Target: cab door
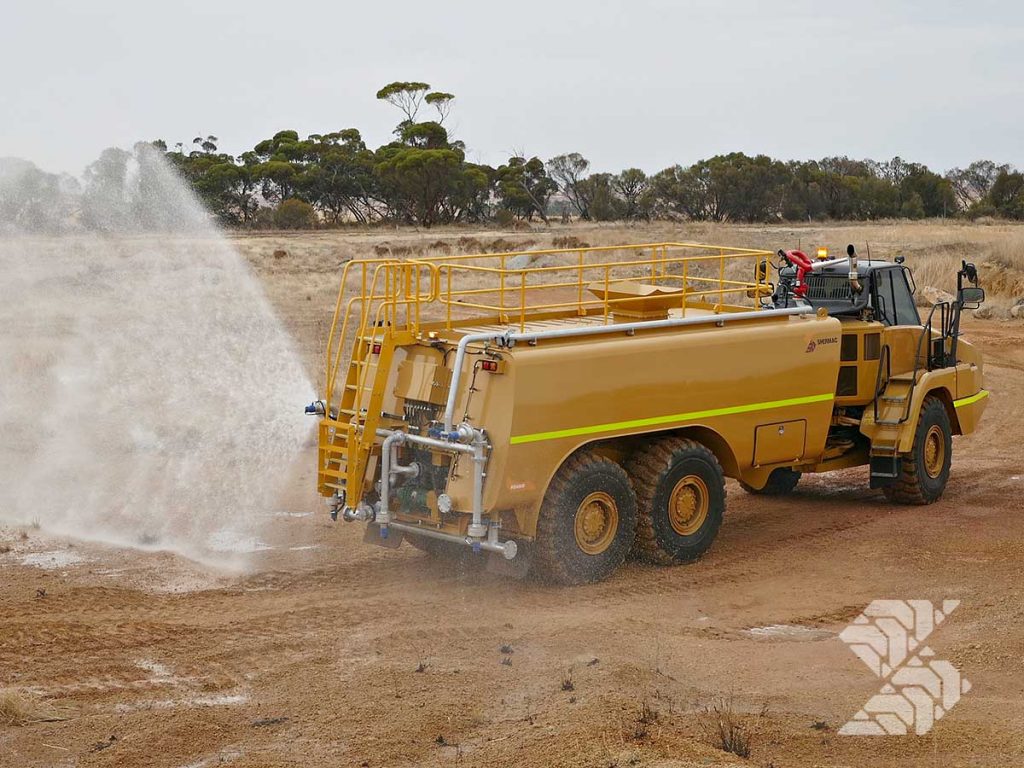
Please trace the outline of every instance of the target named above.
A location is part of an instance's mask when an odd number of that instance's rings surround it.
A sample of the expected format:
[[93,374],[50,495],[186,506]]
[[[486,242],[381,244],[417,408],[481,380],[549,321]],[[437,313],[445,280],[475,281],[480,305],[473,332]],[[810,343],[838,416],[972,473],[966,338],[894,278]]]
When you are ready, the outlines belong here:
[[877,318],[887,326],[921,326],[921,321],[906,275],[906,271],[901,265],[876,269],[872,273],[873,303]]

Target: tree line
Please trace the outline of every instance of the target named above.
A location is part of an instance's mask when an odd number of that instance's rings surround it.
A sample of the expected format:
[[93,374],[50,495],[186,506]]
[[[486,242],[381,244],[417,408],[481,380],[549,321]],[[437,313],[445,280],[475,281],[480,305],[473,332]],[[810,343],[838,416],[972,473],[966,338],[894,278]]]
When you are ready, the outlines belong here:
[[[246,227],[305,228],[355,223],[393,222],[427,227],[438,224],[495,222],[504,225],[554,217],[592,221],[675,219],[723,222],[754,222],[981,216],[1024,219],[1024,174],[1007,165],[983,159],[940,175],[924,165],[895,158],[882,162],[838,156],[806,161],[784,161],[736,152],[701,160],[689,166],[675,165],[650,175],[635,167],[616,173],[594,172],[589,161],[579,153],[566,153],[545,161],[519,152],[497,168],[467,161],[465,144],[445,128],[456,97],[422,82],[394,82],[377,91],[377,98],[395,107],[401,115],[390,142],[371,150],[356,127],[302,138],[295,130],[282,130],[237,157],[219,150],[217,136],[198,136],[188,146],[157,141],[150,143],[188,183],[209,211],[226,225]],[[41,187],[67,185],[67,179],[48,179],[38,172],[24,201],[0,188],[0,222],[21,215]],[[102,186],[105,178],[123,176],[129,152],[108,149],[85,173],[86,185]]]

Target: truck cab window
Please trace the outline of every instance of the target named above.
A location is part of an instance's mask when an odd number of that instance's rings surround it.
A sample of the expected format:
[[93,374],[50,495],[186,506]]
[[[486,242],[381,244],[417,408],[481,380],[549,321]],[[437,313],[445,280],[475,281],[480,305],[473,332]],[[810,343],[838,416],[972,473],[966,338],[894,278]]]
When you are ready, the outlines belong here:
[[874,281],[875,305],[879,320],[887,325],[920,325],[920,319],[903,268],[896,267],[876,270],[873,275]]

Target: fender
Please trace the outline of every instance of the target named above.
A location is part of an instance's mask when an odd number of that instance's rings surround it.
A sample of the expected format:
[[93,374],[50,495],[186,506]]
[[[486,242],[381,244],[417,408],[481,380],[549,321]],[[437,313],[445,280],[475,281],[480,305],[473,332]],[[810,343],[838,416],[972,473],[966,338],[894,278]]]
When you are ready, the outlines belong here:
[[[897,451],[901,454],[909,453],[913,448],[913,442],[925,397],[936,396],[945,406],[950,422],[952,435],[964,434],[954,405],[955,399],[957,369],[968,367],[962,365],[955,368],[946,368],[924,372],[917,382],[909,406],[909,415],[906,421],[898,426]],[[875,424],[873,409],[869,406],[865,411],[859,431],[874,442],[875,435],[888,427]]]

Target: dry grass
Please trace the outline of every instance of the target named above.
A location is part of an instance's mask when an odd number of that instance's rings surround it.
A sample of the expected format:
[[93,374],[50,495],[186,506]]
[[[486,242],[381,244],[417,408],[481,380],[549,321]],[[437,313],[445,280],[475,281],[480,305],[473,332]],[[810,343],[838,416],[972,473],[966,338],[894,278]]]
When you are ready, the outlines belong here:
[[[307,286],[317,281],[310,276],[326,275],[333,284],[345,262],[354,258],[427,258],[463,253],[491,253],[514,250],[536,250],[561,247],[604,246],[663,241],[690,242],[773,250],[798,247],[810,252],[822,245],[840,255],[850,241],[857,245],[859,253],[887,260],[903,254],[918,276],[918,284],[948,289],[953,283],[961,258],[987,266],[989,291],[996,295],[1024,295],[1024,224],[928,220],[920,222],[903,221],[793,225],[751,225],[657,222],[634,224],[572,224],[521,230],[486,230],[451,227],[423,230],[411,228],[348,229],[296,234],[249,234],[234,236],[233,242],[259,271],[278,277],[299,276]],[[287,250],[288,258],[273,258],[274,250]]]
[[699,719],[700,726],[710,744],[723,751],[745,758],[750,756],[752,744],[760,726],[767,715],[767,707],[763,706],[760,712],[755,715],[742,713],[737,711],[731,698],[721,698],[705,708]]
[[0,689],[0,726],[21,726],[44,722],[54,722],[66,719],[53,706],[31,693],[10,688]]
[[[351,228],[295,233],[243,233],[231,235],[231,241],[253,267],[271,301],[300,346],[308,370],[319,376],[323,369],[323,356],[343,265],[351,259],[391,257],[402,258],[427,258],[469,253],[617,245],[650,242],[693,242],[772,250],[799,247],[808,252],[825,245],[833,253],[843,253],[847,243],[855,243],[860,254],[887,259],[903,254],[915,273],[919,288],[930,286],[949,291],[955,287],[955,274],[962,258],[977,263],[990,301],[1000,317],[1016,298],[1024,296],[1024,224],[930,220],[918,222],[904,221],[759,225],[657,222],[634,224],[575,224],[506,229],[442,227],[425,230],[408,227]],[[275,258],[274,252],[284,250],[288,255]]]

